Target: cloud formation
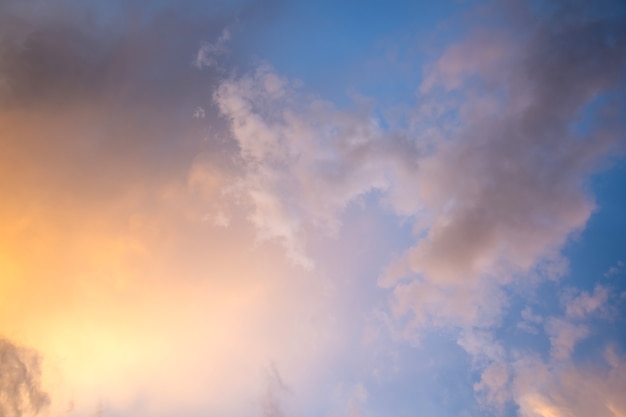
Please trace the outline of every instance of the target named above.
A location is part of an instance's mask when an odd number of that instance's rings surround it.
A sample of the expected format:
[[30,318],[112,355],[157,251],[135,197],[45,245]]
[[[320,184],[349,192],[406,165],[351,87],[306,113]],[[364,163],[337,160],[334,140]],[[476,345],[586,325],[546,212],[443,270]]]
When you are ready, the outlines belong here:
[[[623,16],[604,15],[574,0],[555,8],[531,10],[525,2],[509,1],[479,18],[497,22],[469,32],[426,65],[413,103],[399,105],[402,116],[394,120],[375,98],[357,97],[343,106],[310,93],[299,81],[282,75],[279,65],[245,61],[240,55],[255,34],[242,28],[277,3],[264,1],[216,2],[214,8],[168,0],[149,7],[137,2],[10,1],[0,5],[0,194],[0,331],[16,342],[34,346],[45,358],[38,387],[39,356],[0,338],[0,414],[13,417],[30,407],[35,412],[50,400],[50,415],[85,414],[100,404],[99,414],[134,415],[204,414],[281,416],[294,414],[369,415],[376,406],[382,368],[369,363],[357,372],[349,368],[375,344],[399,373],[398,347],[435,329],[453,338],[469,366],[468,391],[486,411],[502,414],[515,405],[521,416],[623,415],[624,359],[609,348],[600,365],[576,363],[578,350],[593,332],[591,319],[611,319],[617,295],[604,284],[587,290],[565,289],[560,283],[569,265],[560,251],[573,234],[583,229],[596,207],[587,182],[611,154],[622,155],[624,143],[624,84],[626,33]],[[526,346],[515,350],[499,338],[508,319],[506,306],[524,304],[511,313],[526,336],[546,347],[541,356]],[[549,282],[560,295],[562,313],[549,312],[514,291]],[[383,249],[387,231],[400,252],[377,254],[383,264],[361,258],[370,239]],[[381,324],[361,343],[360,318],[370,307]],[[366,230],[346,238],[346,224]],[[350,247],[328,256],[340,243]],[[358,221],[348,216],[368,212]]]
[[19,346],[4,338],[0,338],[0,415],[4,417],[20,417],[24,415],[37,414],[48,405],[50,400],[47,393],[42,390],[40,385],[41,369],[41,359],[35,351]]
[[525,357],[519,360],[516,364],[518,374],[514,384],[514,389],[520,417],[580,417],[592,415],[602,417],[614,417],[623,415],[626,411],[626,403],[623,398],[622,392],[626,387],[626,374],[624,358],[609,348],[605,354],[605,366],[591,365],[577,366],[570,363],[563,366],[550,363],[546,364],[536,357]]
[[341,216],[349,203],[363,197],[373,190],[386,190],[412,170],[419,153],[418,147],[403,136],[384,133],[366,107],[354,111],[337,109],[332,103],[299,92],[293,84],[265,64],[252,73],[223,81],[215,94],[215,99],[222,113],[230,123],[232,135],[238,146],[245,176],[235,187],[235,191],[244,195],[253,208],[249,219],[257,229],[260,240],[275,239],[282,243],[293,262],[307,268],[313,267],[314,262],[307,253],[306,235],[316,231],[332,235],[337,234],[341,224]]
[[[101,402],[104,414],[169,415],[174,413],[203,414],[203,410],[232,415],[256,410],[253,403],[264,383],[261,373],[270,359],[277,362],[295,384],[317,378],[314,364],[330,355],[339,337],[326,315],[334,310],[318,281],[290,279],[298,274],[279,251],[253,245],[254,236],[235,201],[223,193],[238,173],[218,114],[210,99],[217,75],[215,68],[197,68],[192,64],[201,41],[218,42],[225,26],[255,18],[259,2],[242,2],[218,8],[178,7],[179,2],[165,2],[150,8],[126,2],[10,2],[0,4],[0,140],[0,194],[0,331],[10,339],[36,348],[43,358],[41,384],[50,397],[50,415],[87,415]],[[10,417],[13,410],[14,398],[2,403]],[[10,354],[12,345],[2,344],[3,354]],[[237,49],[228,57],[237,60]]]
[[[383,127],[372,111],[374,101],[354,112],[335,108],[332,104],[299,92],[292,83],[264,64],[252,73],[222,81],[214,98],[221,112],[230,123],[232,135],[237,144],[246,176],[236,187],[252,205],[251,219],[261,239],[279,239],[294,262],[309,268],[314,262],[307,253],[307,238],[315,228],[337,233],[345,207],[374,191],[381,192],[386,208],[414,220],[416,243],[392,264],[380,280],[381,286],[393,288],[397,315],[412,313],[415,327],[432,325],[489,326],[497,323],[505,299],[502,290],[517,277],[532,275],[556,279],[568,269],[559,251],[570,235],[584,227],[594,209],[593,197],[585,190],[585,181],[611,151],[619,151],[624,128],[618,110],[623,103],[616,89],[622,88],[626,42],[623,27],[609,17],[594,15],[583,6],[571,4],[545,17],[525,11],[533,23],[522,38],[503,28],[477,30],[425,68],[424,79],[408,126]],[[584,110],[599,101],[589,127],[578,127]]]
[[[214,98],[229,121],[247,176],[238,186],[253,207],[250,219],[262,239],[280,239],[292,261],[309,268],[314,262],[307,255],[307,236],[321,226],[336,234],[346,206],[374,191],[383,195],[382,202],[398,215],[413,219],[416,243],[390,265],[379,281],[382,287],[393,288],[395,317],[410,316],[409,335],[437,326],[465,329],[458,342],[474,359],[481,376],[474,388],[486,405],[502,412],[511,400],[520,405],[523,415],[550,415],[553,409],[548,404],[529,406],[527,394],[517,395],[512,390],[523,376],[511,363],[511,354],[489,334],[501,322],[509,288],[557,280],[567,272],[567,262],[559,251],[574,233],[583,229],[596,206],[584,183],[590,174],[601,168],[608,154],[623,151],[624,124],[621,116],[626,58],[626,33],[621,19],[596,13],[573,1],[545,14],[524,10],[524,21],[509,17],[512,25],[527,25],[523,37],[500,27],[479,30],[446,50],[435,62],[425,67],[423,80],[409,126],[383,129],[369,108],[350,114],[314,97],[303,95],[287,80],[265,65],[254,73],[224,81]],[[564,318],[544,318],[524,309],[525,328],[537,334],[543,329],[551,345],[551,361],[568,362],[577,343],[589,336],[589,328],[579,321],[605,307],[609,297],[605,287],[597,287],[593,294],[583,293],[568,302]],[[591,121],[583,121],[583,114],[592,114]]]
[[[451,106],[442,101],[445,114],[458,114],[458,126],[442,131],[430,154],[421,159],[414,189],[416,197],[422,205],[427,219],[417,244],[407,251],[396,270],[406,270],[404,274],[386,274],[381,283],[395,287],[396,306],[400,312],[412,311],[417,322],[426,324],[439,320],[456,325],[491,325],[496,320],[503,301],[499,288],[510,283],[517,276],[526,276],[544,260],[557,267],[543,268],[543,275],[559,274],[559,249],[571,234],[583,227],[594,209],[593,199],[585,190],[584,181],[610,152],[621,150],[624,128],[618,109],[624,104],[616,89],[622,88],[626,50],[626,35],[620,22],[606,17],[598,17],[581,5],[570,4],[550,16],[538,16],[524,37],[515,37],[505,29],[483,29],[452,46],[433,64],[427,67],[420,93],[426,102],[443,100],[456,94],[458,104]],[[587,106],[599,100],[605,100],[587,130],[576,126]],[[407,273],[417,277],[406,283],[399,281]]]

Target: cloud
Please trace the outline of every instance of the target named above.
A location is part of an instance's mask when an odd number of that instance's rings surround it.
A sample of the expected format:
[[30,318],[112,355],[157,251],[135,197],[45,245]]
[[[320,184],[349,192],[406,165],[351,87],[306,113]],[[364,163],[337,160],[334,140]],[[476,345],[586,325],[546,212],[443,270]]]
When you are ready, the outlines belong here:
[[183,410],[191,414],[206,410],[229,414],[248,412],[263,382],[260,372],[272,357],[295,385],[317,378],[321,362],[331,355],[341,337],[332,321],[333,304],[324,293],[323,280],[313,280],[287,263],[281,252],[253,245],[254,233],[241,218],[232,220],[227,229],[202,222],[207,207],[218,206],[237,215],[236,204],[220,199],[220,193],[199,192],[183,178],[176,182],[157,182],[111,198],[93,210],[93,201],[71,202],[69,211],[64,201],[46,201],[26,213],[10,208],[21,205],[13,197],[3,208],[0,247],[0,328],[8,335],[37,348],[47,358],[42,370],[42,385],[50,395],[52,415],[61,415],[72,401],[75,415],[92,411],[98,401],[104,401],[113,414],[166,415]]
[[584,291],[570,300],[566,301],[566,316],[571,319],[580,319],[590,315],[604,308],[608,301],[610,293],[607,287],[600,285],[596,285],[592,294],[588,292]]
[[[339,335],[327,316],[334,308],[324,294],[322,280],[292,279],[307,273],[293,268],[278,251],[253,245],[254,236],[233,196],[223,192],[238,174],[231,145],[220,140],[224,132],[210,93],[217,83],[211,67],[200,71],[191,64],[200,41],[219,38],[222,29],[238,19],[255,18],[250,7],[214,10],[206,7],[196,13],[176,2],[163,2],[153,8],[136,8],[128,2],[107,2],[107,13],[101,14],[96,1],[84,7],[75,2],[1,2],[0,13],[0,76],[7,86],[0,93],[0,192],[4,196],[0,211],[0,331],[17,342],[32,346],[46,358],[41,370],[41,386],[50,396],[50,415],[64,415],[70,403],[73,416],[90,414],[101,401],[112,414],[141,416],[186,413],[246,414],[264,380],[258,373],[272,357],[295,385],[316,378],[318,366],[308,366],[331,355]],[[192,117],[197,107],[204,108],[204,118]],[[202,220],[210,212],[208,225]]]
[[[0,189],[4,198],[0,214],[0,330],[38,349],[47,357],[42,382],[58,415],[75,399],[77,415],[105,399],[113,414],[152,415],[207,411],[223,415],[259,412],[254,396],[267,384],[260,411],[265,416],[288,415],[283,376],[292,386],[313,385],[344,336],[332,313],[347,308],[328,295],[326,277],[309,272],[316,264],[310,241],[340,236],[346,211],[354,202],[374,203],[414,228],[414,244],[388,267],[379,284],[392,289],[395,318],[409,317],[408,335],[433,326],[462,328],[457,341],[471,356],[480,376],[473,389],[487,403],[502,407],[513,398],[525,413],[557,413],[572,389],[561,377],[569,369],[574,382],[598,374],[566,364],[577,342],[588,334],[586,325],[575,322],[600,311],[608,296],[602,286],[568,300],[565,317],[542,319],[525,309],[524,323],[543,324],[552,344],[551,363],[527,360],[552,396],[525,382],[524,370],[510,363],[510,354],[490,331],[501,322],[509,287],[532,274],[552,280],[565,272],[559,250],[572,233],[583,228],[595,206],[583,183],[607,154],[618,148],[623,126],[616,109],[623,104],[619,95],[606,92],[622,88],[625,42],[623,26],[583,13],[545,17],[534,22],[524,37],[509,36],[507,29],[485,29],[452,47],[428,67],[407,127],[377,117],[377,103],[363,99],[346,109],[310,94],[266,64],[238,74],[221,60],[238,60],[238,45],[229,44],[233,24],[263,7],[263,2],[226,13],[197,13],[168,1],[146,15],[120,1],[101,20],[71,2],[7,2],[0,5],[0,137]],[[363,415],[370,395],[361,383],[349,390],[342,414]],[[602,100],[591,127],[577,125],[580,117],[595,100]],[[615,359],[607,378],[620,386],[621,359]],[[611,390],[597,410],[618,409]],[[268,382],[257,372],[276,357]],[[256,241],[278,241],[281,246],[250,244]]]
[[[554,359],[559,360],[568,360],[577,343],[590,335],[590,329],[588,325],[584,324],[586,320],[595,314],[610,310],[610,292],[608,288],[601,285],[596,285],[592,295],[585,291],[574,295],[570,290],[570,296],[565,296],[565,312],[564,317],[552,317],[545,320],[545,331],[549,338],[551,345],[551,354]],[[539,319],[535,318],[536,322],[540,323]]]
[[569,321],[553,318],[546,323],[546,331],[549,337],[552,350],[550,355],[557,360],[568,360],[577,342],[585,338],[589,335],[589,330],[587,326],[574,324]]
[[[594,209],[593,199],[586,191],[584,180],[597,168],[611,149],[620,149],[624,126],[615,110],[624,104],[611,92],[621,88],[626,54],[626,34],[617,19],[595,16],[585,9],[573,7],[568,13],[536,18],[531,31],[522,37],[512,37],[507,29],[486,29],[477,31],[449,49],[433,64],[426,67],[425,78],[420,91],[420,100],[434,104],[420,106],[444,108],[428,123],[428,115],[417,114],[418,126],[430,138],[433,125],[446,117],[457,119],[457,125],[444,129],[430,141],[430,152],[419,159],[419,172],[411,189],[422,208],[417,241],[398,262],[397,272],[385,274],[381,279],[381,285],[394,288],[396,310],[401,314],[412,312],[417,326],[440,323],[462,326],[472,325],[489,326],[495,324],[505,301],[500,290],[519,278],[530,275],[545,260],[559,260],[558,251],[572,233],[583,228]],[[587,132],[574,127],[588,105],[604,96],[608,97],[606,106],[595,114],[595,121]],[[410,282],[400,281],[408,275]]]
[[[462,329],[458,342],[472,358],[481,375],[474,388],[483,406],[502,412],[512,399],[519,405],[524,416],[579,415],[559,408],[567,404],[532,394],[515,395],[512,391],[521,371],[510,364],[512,355],[493,334],[501,325],[509,291],[535,284],[540,280],[556,280],[566,272],[559,250],[572,234],[584,228],[595,207],[585,185],[586,178],[600,167],[610,152],[622,152],[625,129],[618,115],[623,104],[623,77],[626,60],[626,34],[616,18],[595,15],[586,8],[573,6],[549,16],[526,15],[535,21],[524,29],[525,36],[512,36],[508,29],[480,29],[446,50],[434,64],[426,65],[411,132],[429,143],[419,160],[411,188],[416,210],[416,243],[391,265],[378,282],[394,291],[392,307],[396,317],[409,317],[408,331],[418,335],[433,326]],[[564,318],[543,318],[526,309],[523,322],[538,334],[543,321],[551,344],[552,363],[569,363],[576,344],[590,334],[588,325],[574,322],[603,309],[609,298],[605,287],[598,287],[593,294],[581,293],[569,300]],[[583,114],[590,114],[590,104],[605,101],[605,105],[593,114],[594,122],[582,129],[578,124]]]
[[496,410],[502,411],[504,407],[510,400],[510,396],[508,387],[511,376],[509,367],[506,363],[498,362],[494,362],[485,368],[481,375],[480,381],[474,385],[474,390],[480,395],[484,395],[484,400],[488,405],[496,408]]
[[[327,102],[300,92],[294,84],[264,64],[254,72],[224,80],[214,97],[238,147],[240,162],[246,174],[235,190],[247,200],[252,212],[249,218],[261,240],[279,240],[292,262],[305,267],[314,266],[306,241],[321,230],[332,236],[338,232],[346,206],[375,191],[386,209],[413,223],[415,243],[386,268],[378,283],[393,290],[392,310],[395,318],[410,318],[404,333],[412,339],[432,326],[462,329],[458,342],[470,355],[481,376],[473,387],[484,405],[502,411],[514,397],[511,390],[516,377],[508,352],[491,332],[501,324],[510,289],[547,280],[558,281],[567,271],[567,262],[559,251],[574,233],[583,229],[596,206],[584,183],[591,174],[601,168],[610,151],[622,152],[624,127],[620,117],[622,78],[626,56],[626,32],[610,18],[568,8],[566,12],[543,16],[526,14],[534,22],[518,37],[507,26],[477,31],[442,54],[433,64],[427,66],[409,126],[382,127],[368,105],[353,111],[339,109]],[[545,330],[551,342],[553,361],[568,362],[577,343],[589,334],[588,326],[570,321],[598,311],[607,299],[602,287],[590,295],[585,293],[570,301],[564,318],[543,318],[526,309],[521,326],[535,333]],[[583,114],[592,114],[593,123],[583,128],[579,124]],[[591,110],[590,105],[599,102],[599,110]]]
[[0,338],[0,414],[4,417],[20,417],[24,415],[37,414],[49,404],[50,400],[47,393],[43,391],[40,384],[41,360],[36,351],[19,346],[4,338]]
[[260,402],[261,414],[262,417],[283,417],[288,414],[283,410],[285,409],[283,398],[290,390],[283,380],[275,365],[273,363],[267,374],[267,385],[266,390]]
[[[22,181],[21,188],[36,189],[39,182],[63,184],[49,192],[84,197],[84,201],[92,201],[96,193],[106,198],[142,185],[151,180],[183,175],[189,164],[198,154],[210,155],[214,164],[228,165],[228,158],[222,157],[227,147],[217,139],[220,133],[217,110],[210,106],[210,91],[216,84],[214,71],[198,71],[191,62],[200,39],[216,39],[224,27],[238,18],[238,10],[203,11],[190,15],[188,10],[166,1],[150,12],[121,1],[108,3],[106,13],[99,2],[88,5],[59,0],[54,2],[3,2],[0,11],[0,76],[6,87],[0,93],[2,135],[5,150],[1,156],[3,189],[8,193],[12,183]],[[204,118],[190,121],[190,116],[197,107],[204,108]],[[209,125],[214,131],[207,141],[200,140],[207,135]]]
[[479,30],[448,50],[435,62],[427,67],[410,128],[382,128],[368,106],[352,111],[338,109],[328,102],[304,94],[265,64],[254,72],[223,81],[214,97],[223,116],[229,121],[233,138],[238,146],[246,177],[238,185],[238,191],[248,199],[254,213],[248,218],[257,227],[259,239],[280,241],[293,262],[309,268],[315,263],[306,249],[311,230],[324,230],[331,235],[339,230],[343,210],[352,202],[375,190],[382,194],[385,205],[401,216],[410,216],[415,222],[416,243],[381,276],[381,286],[394,288],[396,314],[413,313],[416,327],[432,324],[493,325],[506,302],[502,289],[519,277],[534,274],[553,279],[564,273],[559,250],[573,232],[583,229],[595,206],[592,197],[585,191],[584,180],[597,169],[611,149],[618,149],[623,126],[616,112],[621,99],[614,94],[596,114],[591,130],[581,131],[573,128],[586,106],[619,86],[624,64],[626,37],[619,25],[604,16],[589,15],[587,20],[571,17],[587,15],[587,10],[567,10],[566,16],[535,17],[534,31],[521,38],[504,29]]
[[263,64],[252,73],[223,81],[214,97],[222,114],[230,123],[232,135],[238,146],[245,176],[234,189],[250,201],[253,211],[249,218],[258,230],[259,239],[280,241],[293,262],[309,269],[314,263],[307,252],[307,236],[312,230],[333,236],[340,228],[342,213],[349,203],[375,190],[384,190],[390,188],[394,178],[399,178],[412,168],[419,152],[416,146],[400,136],[384,133],[367,108],[351,111],[338,109],[329,102],[300,93],[292,82],[279,75],[269,66]]
[[151,13],[122,2],[112,2],[105,13],[100,4],[82,5],[69,1],[58,0],[54,2],[4,2],[0,9],[0,19],[3,23],[0,33],[1,74],[7,85],[0,103],[13,106],[39,106],[50,103],[63,105],[69,101],[82,99],[137,100],[146,99],[173,100],[192,92],[190,87],[198,82],[197,69],[192,66],[190,61],[197,47],[198,39],[219,37],[219,31],[237,16],[226,8],[219,12],[202,12],[190,17],[184,8],[178,8],[171,2],[165,1]]
[[206,42],[200,47],[194,60],[193,65],[200,69],[207,67],[218,67],[218,57],[228,52],[226,45],[231,38],[231,31],[227,28],[225,28],[220,35],[217,40],[213,43]]
[[[520,417],[583,416],[592,411],[584,411],[576,405],[590,396],[600,395],[602,399],[593,398],[597,412],[592,415],[621,415],[619,406],[615,406],[612,394],[597,386],[607,376],[599,376],[609,368],[611,377],[617,374],[615,383],[622,387],[624,382],[620,376],[623,360],[610,345],[605,351],[604,358],[586,357],[586,363],[572,356],[578,343],[594,335],[597,328],[593,328],[591,319],[597,316],[611,320],[610,316],[599,314],[614,308],[612,294],[607,287],[598,284],[592,292],[570,290],[565,292],[562,316],[546,317],[536,314],[528,307],[521,311],[522,320],[517,327],[539,335],[541,324],[550,344],[548,360],[544,361],[528,350],[513,348],[505,349],[491,337],[486,329],[481,337],[475,333],[467,335],[458,342],[477,362],[483,361],[481,379],[474,387],[486,407],[502,411],[509,402],[514,402],[520,409]],[[580,393],[573,392],[578,384],[585,384]]]
[[517,326],[518,328],[528,332],[534,334],[538,333],[537,325],[544,323],[544,318],[540,315],[533,313],[531,307],[525,307],[521,313],[522,321],[519,322]]
[[623,273],[625,268],[624,268],[626,264],[621,260],[619,260],[616,265],[616,266],[611,267],[604,275],[606,276],[604,277],[612,277],[619,276]]
[[626,386],[626,370],[624,358],[610,349],[605,353],[605,366],[591,365],[576,366],[571,364],[561,365],[547,364],[534,357],[523,357],[516,363],[517,375],[514,385],[514,389],[520,417],[580,417],[592,415],[602,417],[614,417],[623,415],[626,411],[626,404],[622,394]]

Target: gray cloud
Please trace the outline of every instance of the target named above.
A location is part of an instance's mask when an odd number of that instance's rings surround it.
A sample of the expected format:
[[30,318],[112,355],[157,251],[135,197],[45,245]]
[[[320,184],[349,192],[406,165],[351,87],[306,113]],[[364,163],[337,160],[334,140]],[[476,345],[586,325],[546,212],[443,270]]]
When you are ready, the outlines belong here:
[[[211,93],[221,77],[214,68],[197,69],[193,64],[202,42],[215,42],[226,28],[246,23],[262,24],[267,12],[264,7],[275,2],[256,1],[226,2],[219,7],[201,7],[195,2],[166,1],[150,7],[144,2],[84,2],[57,0],[50,2],[33,0],[1,2],[0,9],[0,126],[4,150],[0,156],[0,187],[4,194],[15,194],[17,190],[44,190],[58,202],[66,198],[101,205],[135,188],[178,179],[184,180],[190,166],[198,156],[225,171],[235,169],[231,162],[232,146],[221,140],[225,126],[211,100]],[[243,59],[239,49],[233,48],[223,65],[234,66]],[[193,118],[194,112],[199,106],[204,109],[205,118]]]
[[57,1],[28,6],[19,4],[11,7],[12,2],[0,8],[0,20],[3,24],[0,33],[1,72],[4,85],[4,100],[10,103],[21,102],[25,105],[41,105],[44,100],[64,103],[73,98],[108,98],[117,102],[139,100],[179,100],[195,92],[192,87],[207,81],[192,65],[197,48],[202,41],[217,38],[223,29],[237,19],[237,11],[210,14],[206,13],[190,16],[185,9],[167,1],[155,10],[133,7],[132,3],[111,2],[108,19],[99,17],[97,3],[92,8],[72,2]]
[[[443,103],[443,107],[459,115],[459,126],[440,133],[445,139],[434,141],[432,154],[422,158],[414,190],[424,209],[424,236],[381,281],[385,285],[395,285],[398,311],[413,312],[421,324],[440,323],[490,326],[497,320],[503,299],[499,290],[517,276],[527,276],[543,258],[558,260],[558,251],[571,233],[582,228],[594,209],[593,199],[584,189],[587,176],[602,165],[602,161],[611,151],[622,152],[624,135],[623,110],[626,35],[623,17],[595,16],[583,4],[572,5],[550,16],[538,16],[526,27],[517,28],[524,36],[513,37],[507,29],[482,29],[448,49],[435,64],[427,67],[421,94],[425,102]],[[584,127],[579,122],[591,102],[605,100]],[[461,104],[446,105],[448,93],[455,94]],[[408,274],[417,277],[408,283],[397,284],[399,278]]]
[[15,344],[7,339],[0,337],[0,417],[18,417],[32,413],[37,414],[49,404],[49,397],[41,388],[40,384],[41,360],[38,354],[33,350]]

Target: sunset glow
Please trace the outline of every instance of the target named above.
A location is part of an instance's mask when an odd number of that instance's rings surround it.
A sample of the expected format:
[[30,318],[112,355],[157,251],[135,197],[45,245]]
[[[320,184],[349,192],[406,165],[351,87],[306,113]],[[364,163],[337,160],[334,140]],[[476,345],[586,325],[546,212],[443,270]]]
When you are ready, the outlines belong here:
[[285,0],[0,0],[0,417],[169,417],[404,417],[626,417],[626,147],[626,6],[618,0],[329,1]]

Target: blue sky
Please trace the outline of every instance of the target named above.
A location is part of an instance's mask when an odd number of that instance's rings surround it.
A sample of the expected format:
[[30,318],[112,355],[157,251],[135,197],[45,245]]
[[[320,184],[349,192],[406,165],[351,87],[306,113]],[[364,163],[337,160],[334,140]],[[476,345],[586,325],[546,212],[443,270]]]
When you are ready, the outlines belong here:
[[0,265],[0,416],[152,416],[369,417],[388,416],[617,417],[626,415],[626,280],[626,117],[626,8],[619,1],[603,0],[590,5],[579,1],[285,1],[281,0],[143,1],[8,0],[0,4]]

